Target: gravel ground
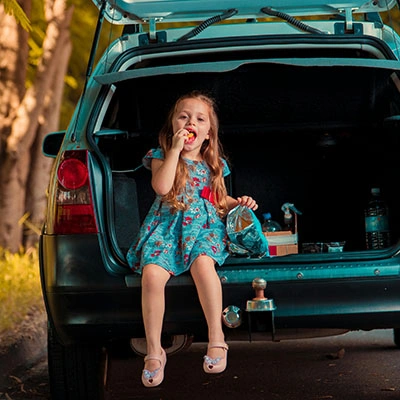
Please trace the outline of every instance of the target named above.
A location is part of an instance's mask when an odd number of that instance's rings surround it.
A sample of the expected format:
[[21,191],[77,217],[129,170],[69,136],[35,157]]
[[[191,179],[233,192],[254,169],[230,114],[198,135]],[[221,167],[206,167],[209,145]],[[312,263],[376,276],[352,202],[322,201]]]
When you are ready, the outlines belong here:
[[32,310],[25,318],[24,321],[13,329],[2,333],[0,337],[0,393],[13,371],[22,366],[28,366],[33,364],[45,355],[47,350],[47,317],[43,306]]

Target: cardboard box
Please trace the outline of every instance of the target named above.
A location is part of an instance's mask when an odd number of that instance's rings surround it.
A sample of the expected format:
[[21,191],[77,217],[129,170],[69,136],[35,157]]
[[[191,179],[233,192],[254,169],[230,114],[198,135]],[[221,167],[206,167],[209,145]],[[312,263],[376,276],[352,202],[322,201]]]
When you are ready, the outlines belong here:
[[270,256],[281,256],[291,254],[298,254],[298,245],[281,245],[277,246],[269,246],[269,250]]
[[281,256],[289,254],[298,254],[298,237],[297,232],[293,233],[290,231],[277,231],[275,232],[264,232],[268,242],[269,254],[271,256]]
[[281,256],[291,254],[298,254],[298,244],[297,221],[297,215],[295,212],[294,217],[295,225],[294,223],[295,233],[287,231],[263,232],[267,239],[269,251],[270,256]]

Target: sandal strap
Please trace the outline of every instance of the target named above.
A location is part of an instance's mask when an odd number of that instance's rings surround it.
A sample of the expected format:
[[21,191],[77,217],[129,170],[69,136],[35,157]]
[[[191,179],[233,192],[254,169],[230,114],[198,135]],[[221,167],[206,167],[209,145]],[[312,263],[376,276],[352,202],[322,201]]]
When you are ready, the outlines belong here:
[[145,362],[151,360],[155,360],[160,362],[161,364],[162,362],[162,361],[161,357],[157,356],[148,355],[144,357],[144,360]]
[[154,360],[159,362],[161,367],[164,365],[164,361],[163,357],[158,355],[154,355],[150,354],[151,355],[146,355],[144,358],[144,362],[146,362],[150,360]]
[[224,342],[213,342],[208,344],[208,349],[215,348],[221,348],[227,351],[229,350],[229,346]]

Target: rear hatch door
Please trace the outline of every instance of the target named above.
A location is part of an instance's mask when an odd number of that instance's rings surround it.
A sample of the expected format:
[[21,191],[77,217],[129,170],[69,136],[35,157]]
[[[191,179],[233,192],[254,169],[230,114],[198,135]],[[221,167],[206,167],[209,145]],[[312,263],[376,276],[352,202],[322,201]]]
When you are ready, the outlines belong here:
[[[284,2],[277,0],[271,0],[267,3],[262,0],[222,0],[218,1],[202,0],[158,0],[154,1],[140,0],[133,1],[127,0],[107,0],[105,16],[108,21],[117,24],[140,24],[147,23],[151,20],[170,22],[198,21],[207,19],[233,9],[237,12],[235,18],[266,18],[266,14],[260,10],[267,6],[279,12],[286,13],[293,16],[310,16],[336,14],[379,13],[392,9],[396,4],[396,0],[380,0],[376,1],[354,0],[346,2],[334,0],[329,2],[314,0],[288,0]],[[100,0],[92,0],[99,10],[104,2]]]

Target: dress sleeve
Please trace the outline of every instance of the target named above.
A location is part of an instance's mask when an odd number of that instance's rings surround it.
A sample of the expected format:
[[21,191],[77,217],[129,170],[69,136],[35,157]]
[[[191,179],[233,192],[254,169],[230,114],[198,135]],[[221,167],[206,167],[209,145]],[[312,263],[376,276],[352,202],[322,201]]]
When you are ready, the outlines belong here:
[[154,159],[159,159],[163,160],[164,158],[164,154],[161,148],[156,148],[154,149],[150,149],[145,156],[144,156],[142,160],[144,167],[150,170],[151,168],[151,160]]
[[223,177],[224,177],[228,176],[231,172],[229,167],[225,159],[222,159],[223,165]]

